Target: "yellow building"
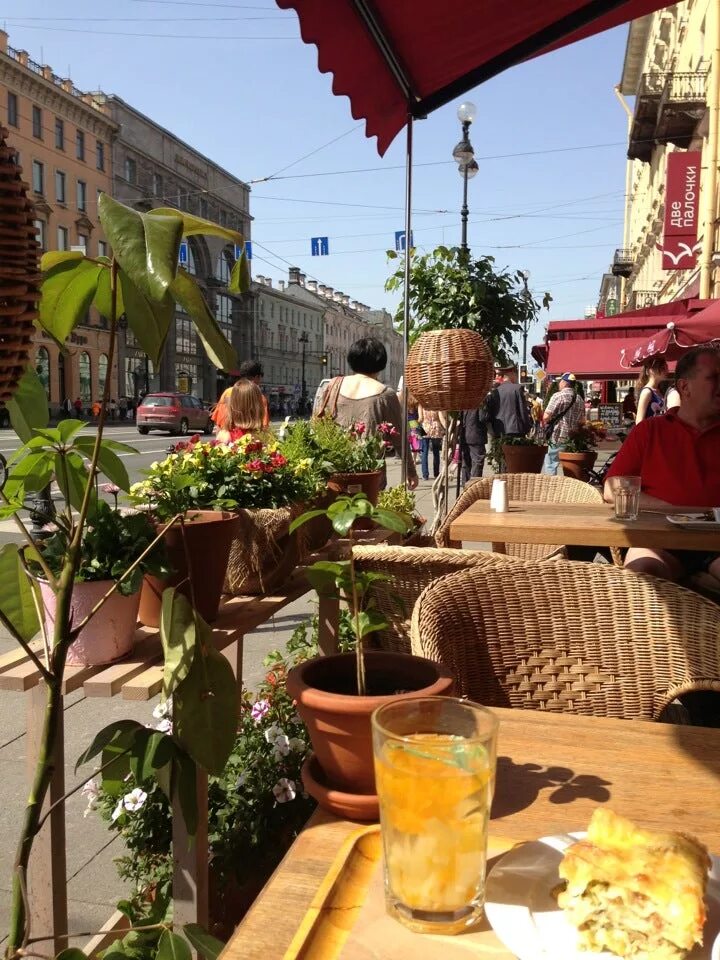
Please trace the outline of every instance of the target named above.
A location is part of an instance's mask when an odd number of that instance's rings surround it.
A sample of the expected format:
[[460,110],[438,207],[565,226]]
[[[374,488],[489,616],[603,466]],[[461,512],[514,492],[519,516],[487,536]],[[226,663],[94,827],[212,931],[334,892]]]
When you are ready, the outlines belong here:
[[625,221],[622,246],[616,250],[610,272],[617,280],[606,274],[601,285],[599,307],[610,313],[691,296],[714,297],[718,264],[717,219],[718,124],[720,65],[720,0],[688,0],[630,23],[621,80],[615,91],[628,117],[628,152]]

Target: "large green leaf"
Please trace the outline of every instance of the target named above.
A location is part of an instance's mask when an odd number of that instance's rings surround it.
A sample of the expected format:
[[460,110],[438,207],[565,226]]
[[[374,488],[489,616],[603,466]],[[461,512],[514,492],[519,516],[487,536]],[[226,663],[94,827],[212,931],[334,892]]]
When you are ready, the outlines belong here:
[[155,960],[192,960],[192,954],[189,946],[185,939],[169,930],[165,930],[161,935]]
[[33,430],[45,428],[49,421],[49,410],[47,394],[41,380],[33,366],[28,366],[19,382],[18,387],[13,397],[7,404],[12,426],[23,443],[27,443],[33,437]]
[[[65,499],[74,509],[79,511],[82,506],[89,477],[89,472],[82,457],[79,453],[72,451],[65,454],[57,454],[55,458],[55,479]],[[94,487],[91,493],[91,511],[97,498]]]
[[183,236],[189,236],[198,235],[215,236],[225,239],[244,247],[244,240],[242,234],[230,228],[217,224],[212,221],[172,208],[156,208],[152,211],[155,216],[180,216],[183,224]]
[[249,261],[244,246],[243,251],[240,257],[236,261],[231,272],[228,288],[229,292],[236,294],[243,294],[250,290],[251,282],[251,277]]
[[178,749],[173,772],[173,791],[177,795],[186,829],[189,838],[195,837],[199,818],[197,798],[197,769],[195,764],[188,754]]
[[166,698],[171,696],[176,688],[187,676],[191,668],[195,654],[196,634],[195,617],[193,609],[187,599],[172,588],[163,591],[160,627],[160,634],[164,655],[163,694]]
[[[103,443],[101,443],[98,460],[99,470],[112,482],[125,491],[129,490],[130,483],[127,469],[121,459],[108,447]],[[78,437],[73,447],[89,458],[92,456],[95,444],[95,436]]]
[[237,354],[221,330],[207,304],[200,288],[194,278],[183,269],[179,269],[177,274],[171,285],[171,293],[192,318],[210,360],[218,369],[230,370],[237,366]]
[[67,444],[88,425],[85,421],[73,419],[66,419],[60,421],[57,428],[61,444]]
[[147,728],[137,721],[129,719],[122,719],[113,722],[98,732],[88,747],[80,756],[76,762],[75,770],[99,754],[112,743],[126,736],[141,733],[147,734]]
[[161,302],[165,297],[177,269],[179,248],[183,231],[183,220],[176,210],[159,215],[155,212],[145,213],[137,211],[114,200],[106,194],[101,194],[98,201],[98,213],[106,236],[111,245],[115,257],[121,268],[144,295],[154,302]]
[[41,271],[45,274],[49,272],[62,263],[77,262],[84,259],[84,253],[77,251],[50,251],[43,254],[41,260]]
[[[105,267],[101,271],[98,278],[98,283],[93,303],[101,315],[109,320],[112,318],[111,271],[109,267]],[[116,321],[125,311],[121,285],[118,282],[116,292],[116,298],[115,317]]]
[[186,678],[176,689],[173,700],[174,736],[195,761],[209,773],[218,775],[222,772],[234,745],[238,719],[237,689],[234,674],[227,659],[213,647],[211,630],[196,613],[197,641],[192,666]]
[[79,323],[84,322],[96,292],[100,273],[106,269],[98,264],[82,258],[78,260],[68,260],[60,262],[45,274],[41,290],[42,294],[39,307],[39,321],[42,326],[62,346],[70,334]]
[[151,301],[141,292],[128,275],[120,270],[119,276],[120,286],[122,290],[125,313],[129,326],[143,350],[154,364],[159,363],[163,349],[175,312],[175,303],[169,294],[159,302]]
[[219,940],[210,934],[201,926],[197,924],[185,924],[183,927],[183,932],[190,943],[205,960],[217,960],[225,945]]
[[32,596],[32,586],[21,564],[17,544],[6,544],[0,551],[0,609],[19,635],[28,643],[39,631],[40,626]]
[[37,492],[45,488],[53,478],[55,460],[52,450],[30,453],[24,457],[15,465],[6,482],[4,489],[4,493],[10,500],[23,498],[27,493]]

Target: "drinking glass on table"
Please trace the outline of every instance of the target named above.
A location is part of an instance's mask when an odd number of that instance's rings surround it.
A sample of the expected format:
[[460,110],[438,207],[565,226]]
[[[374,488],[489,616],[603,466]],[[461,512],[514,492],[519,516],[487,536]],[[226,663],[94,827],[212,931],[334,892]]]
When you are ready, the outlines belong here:
[[490,710],[467,701],[444,697],[408,699],[387,704],[374,711],[372,722],[376,780],[384,855],[386,905],[390,915],[417,932],[455,934],[469,927],[483,914],[488,822],[494,787],[498,720]]
[[613,494],[615,519],[633,521],[637,519],[639,511],[639,502],[641,487],[641,478],[637,476],[618,476],[610,478],[610,488]]

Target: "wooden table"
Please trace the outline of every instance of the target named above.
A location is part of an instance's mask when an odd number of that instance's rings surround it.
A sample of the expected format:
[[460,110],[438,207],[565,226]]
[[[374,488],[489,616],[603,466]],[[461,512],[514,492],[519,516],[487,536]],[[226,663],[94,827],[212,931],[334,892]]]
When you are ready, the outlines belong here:
[[[717,815],[717,800],[720,795],[720,730],[554,714],[543,712],[497,709],[500,720],[497,787],[490,828],[492,836],[520,841],[585,828],[594,809],[601,803],[650,827],[683,830],[697,835],[712,851],[720,852],[720,819]],[[221,960],[271,960],[282,957],[341,844],[358,825],[320,812],[315,814],[228,943]]]
[[497,552],[504,552],[504,543],[531,543],[577,545],[604,547],[635,547],[720,551],[720,533],[716,530],[687,530],[674,525],[659,513],[642,512],[636,521],[615,521],[611,505],[534,502],[512,502],[508,513],[498,513],[490,510],[489,501],[478,500],[452,522],[449,537],[454,541],[490,541]]

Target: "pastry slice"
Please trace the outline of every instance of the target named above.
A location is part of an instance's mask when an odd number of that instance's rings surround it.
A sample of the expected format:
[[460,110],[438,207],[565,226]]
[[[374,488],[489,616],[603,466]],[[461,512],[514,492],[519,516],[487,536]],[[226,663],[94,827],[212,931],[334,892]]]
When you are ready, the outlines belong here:
[[569,921],[579,932],[579,948],[599,952],[606,950],[620,957],[636,960],[681,960],[696,944],[701,944],[705,913],[704,898],[710,862],[707,850],[693,837],[680,833],[665,833],[646,830],[605,808],[598,808],[592,816],[586,838],[568,847],[559,868],[560,877],[567,885],[557,898]]

